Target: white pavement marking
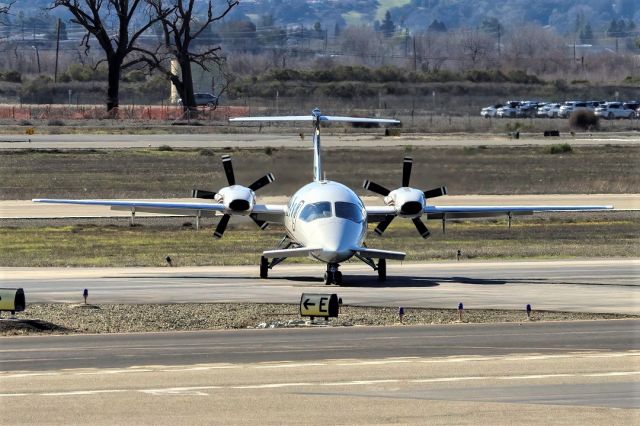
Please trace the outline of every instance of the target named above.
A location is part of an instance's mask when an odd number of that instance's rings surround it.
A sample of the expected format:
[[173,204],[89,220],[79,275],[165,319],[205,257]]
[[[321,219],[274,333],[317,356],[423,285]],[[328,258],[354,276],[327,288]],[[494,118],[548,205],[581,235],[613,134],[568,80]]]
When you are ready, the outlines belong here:
[[0,372],[0,378],[18,378],[40,376],[73,375],[100,375],[125,374],[147,372],[173,372],[204,371],[218,369],[252,368],[256,369],[305,368],[317,366],[329,366],[333,367],[382,365],[416,363],[459,363],[497,361],[518,361],[563,359],[572,358],[581,359],[635,357],[640,357],[640,351],[631,350],[624,352],[601,353],[597,352],[579,352],[567,354],[555,354],[543,355],[539,354],[521,355],[487,356],[457,356],[429,359],[417,357],[392,357],[379,360],[335,359],[319,362],[294,363],[288,362],[266,362],[253,365],[240,364],[182,365],[171,366],[163,365],[153,365],[135,366],[124,369],[65,369],[56,371],[34,372]]
[[621,371],[617,372],[595,373],[551,374],[504,376],[483,376],[449,377],[418,379],[409,379],[351,380],[324,383],[320,382],[291,382],[245,385],[210,386],[180,387],[141,389],[116,389],[94,390],[79,390],[63,392],[9,393],[0,394],[0,397],[35,396],[80,396],[104,394],[110,393],[139,392],[156,396],[179,395],[209,395],[204,390],[247,389],[273,389],[291,387],[322,386],[362,386],[379,384],[402,383],[412,383],[416,384],[429,383],[488,380],[520,380],[565,378],[620,376],[640,375],[640,371]]
[[83,390],[75,391],[61,392],[41,393],[36,395],[45,396],[68,396],[89,395],[93,395],[111,393],[118,393],[127,392],[127,390],[121,389],[111,389],[109,390]]

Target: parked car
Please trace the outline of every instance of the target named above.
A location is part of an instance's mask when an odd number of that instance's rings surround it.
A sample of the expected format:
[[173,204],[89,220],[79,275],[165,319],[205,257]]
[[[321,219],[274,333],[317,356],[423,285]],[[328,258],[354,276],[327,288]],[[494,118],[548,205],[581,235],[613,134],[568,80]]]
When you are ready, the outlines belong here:
[[[207,106],[212,107],[217,106],[219,100],[218,96],[208,93],[194,93],[194,97],[196,106]],[[178,99],[177,104],[182,105],[183,104],[182,99]]]
[[586,102],[582,101],[568,101],[563,104],[560,108],[558,112],[558,116],[562,118],[567,118],[575,111],[580,110],[584,110],[589,109]]
[[481,109],[480,115],[483,117],[487,118],[494,117],[496,116],[497,110],[503,106],[503,104],[494,104],[496,105],[486,107]]
[[520,105],[520,101],[507,101],[505,105],[498,109],[496,113],[496,117],[505,118],[515,118],[518,113],[518,106]]
[[596,116],[602,117],[607,119],[611,119],[622,118],[630,119],[635,117],[635,110],[628,108],[624,108],[622,102],[606,102],[595,109]]
[[631,101],[623,103],[623,108],[630,109],[634,111],[635,113],[635,118],[640,118],[640,101]]
[[535,117],[538,107],[545,104],[543,102],[535,101],[521,101],[517,108],[516,117]]
[[557,103],[548,103],[538,108],[537,112],[537,116],[541,118],[557,118],[558,114],[561,104]]

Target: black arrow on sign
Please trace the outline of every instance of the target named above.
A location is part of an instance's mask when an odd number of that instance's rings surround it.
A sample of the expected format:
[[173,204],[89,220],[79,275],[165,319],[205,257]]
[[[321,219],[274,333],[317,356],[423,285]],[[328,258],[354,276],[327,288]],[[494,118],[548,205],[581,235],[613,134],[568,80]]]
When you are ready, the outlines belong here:
[[310,301],[310,299],[306,299],[303,304],[303,305],[306,311],[307,310],[309,309],[309,306],[315,306],[315,303],[309,303]]

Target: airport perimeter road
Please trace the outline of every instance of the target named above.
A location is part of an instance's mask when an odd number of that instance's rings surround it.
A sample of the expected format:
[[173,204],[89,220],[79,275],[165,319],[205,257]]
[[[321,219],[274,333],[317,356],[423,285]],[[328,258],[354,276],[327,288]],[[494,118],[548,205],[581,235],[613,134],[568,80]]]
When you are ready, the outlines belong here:
[[125,423],[132,424],[361,424],[406,423],[489,424],[636,424],[640,414],[640,342],[638,338],[640,320],[590,322],[456,325],[407,327],[371,327],[262,330],[0,338],[0,402],[3,408],[3,422],[10,424],[77,423],[90,424]]
[[387,281],[381,283],[369,267],[346,263],[342,268],[345,286],[324,286],[322,279],[324,264],[296,265],[280,265],[271,271],[269,280],[258,279],[258,266],[161,268],[0,268],[3,287],[24,287],[28,303],[41,302],[79,302],[84,288],[89,288],[92,303],[175,303],[238,302],[299,303],[301,293],[336,292],[346,304],[372,306],[454,308],[462,301],[467,308],[523,309],[526,304],[531,304],[535,310],[640,314],[640,259],[603,260],[595,259],[582,261],[456,262],[413,264],[389,263]]
[[[302,127],[306,132],[304,140],[299,137],[300,129],[276,133],[232,133],[137,135],[74,134],[54,135],[0,135],[0,149],[40,148],[77,149],[108,149],[154,147],[168,145],[178,148],[233,148],[288,147],[297,148],[311,146],[311,127]],[[394,137],[379,137],[385,133],[382,129],[377,134],[343,134],[335,135],[325,131],[322,137],[322,145],[326,147],[361,147],[421,145],[430,146],[511,145],[545,145],[568,141],[572,145],[592,145],[609,144],[632,145],[640,143],[640,139],[637,135],[599,134],[595,136],[579,135],[574,138],[545,138],[538,135],[532,136],[523,135],[516,141],[502,135],[467,135],[413,134]]]

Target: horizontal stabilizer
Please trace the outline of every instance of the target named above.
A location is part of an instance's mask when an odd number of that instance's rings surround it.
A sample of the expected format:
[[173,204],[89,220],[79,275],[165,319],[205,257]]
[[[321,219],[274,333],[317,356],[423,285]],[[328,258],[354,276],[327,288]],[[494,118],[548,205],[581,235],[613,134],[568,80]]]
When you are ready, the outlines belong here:
[[383,259],[400,260],[404,260],[406,253],[402,252],[373,249],[361,247],[354,249],[355,254],[359,255],[363,257],[372,258]]
[[310,252],[322,250],[317,248],[311,248],[304,247],[300,248],[286,249],[272,250],[264,251],[262,255],[267,258],[278,258],[301,257],[305,257],[310,256]]
[[263,116],[241,117],[236,117],[228,119],[231,122],[281,122],[304,121],[313,121],[317,119],[322,122],[339,122],[358,123],[401,124],[400,120],[393,119],[370,118],[360,117],[338,116],[329,116],[320,114],[316,115],[310,114],[312,115],[292,116]]

